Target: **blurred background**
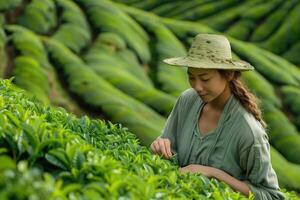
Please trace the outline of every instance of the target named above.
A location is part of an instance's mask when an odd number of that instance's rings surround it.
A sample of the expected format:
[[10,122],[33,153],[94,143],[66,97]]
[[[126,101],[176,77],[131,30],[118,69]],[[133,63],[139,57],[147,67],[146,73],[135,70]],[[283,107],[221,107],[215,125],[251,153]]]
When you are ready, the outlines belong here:
[[142,0],[25,0],[0,0],[0,77],[5,79],[13,77],[13,82],[45,105],[61,107],[78,116],[86,115],[93,118],[102,119],[121,124],[126,127],[139,138],[142,144],[148,145],[160,135],[169,114],[178,96],[189,87],[185,69],[168,66],[161,61],[166,57],[185,56],[194,36],[199,33],[218,33],[226,35],[230,41],[234,59],[242,59],[251,63],[257,70],[243,73],[242,78],[251,91],[260,99],[264,119],[267,123],[271,147],[272,164],[278,175],[281,186],[288,189],[300,191],[300,39],[300,0],[294,0]]

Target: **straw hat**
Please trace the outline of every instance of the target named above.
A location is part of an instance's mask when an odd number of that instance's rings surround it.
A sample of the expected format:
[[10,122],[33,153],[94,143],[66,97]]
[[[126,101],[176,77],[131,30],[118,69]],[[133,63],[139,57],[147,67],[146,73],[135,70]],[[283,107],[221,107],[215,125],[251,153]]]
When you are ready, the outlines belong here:
[[238,70],[239,71],[253,70],[255,68],[247,62],[241,60],[235,61],[232,60],[230,43],[226,37],[222,35],[210,34],[198,34],[193,40],[192,44],[187,56],[183,57],[178,57],[165,59],[162,61],[170,65],[179,66],[199,68],[212,69]]

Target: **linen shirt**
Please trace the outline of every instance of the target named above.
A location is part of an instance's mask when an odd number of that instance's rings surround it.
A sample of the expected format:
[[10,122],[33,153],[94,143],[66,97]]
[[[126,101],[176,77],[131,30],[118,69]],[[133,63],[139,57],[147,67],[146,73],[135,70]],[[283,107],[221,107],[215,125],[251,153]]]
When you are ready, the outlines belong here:
[[168,118],[164,128],[160,136],[162,138],[168,138],[171,142],[171,148],[173,153],[177,155],[178,164],[182,167],[191,164],[196,164],[214,167],[222,170],[234,177],[246,183],[255,197],[255,200],[267,200],[284,199],[283,195],[279,190],[277,176],[271,165],[270,156],[270,146],[268,140],[268,136],[261,124],[255,119],[253,115],[246,111],[237,99],[231,95],[222,112],[216,128],[208,134],[201,136],[198,123],[201,111],[205,104],[193,88],[190,88],[183,92],[177,100],[173,109]]

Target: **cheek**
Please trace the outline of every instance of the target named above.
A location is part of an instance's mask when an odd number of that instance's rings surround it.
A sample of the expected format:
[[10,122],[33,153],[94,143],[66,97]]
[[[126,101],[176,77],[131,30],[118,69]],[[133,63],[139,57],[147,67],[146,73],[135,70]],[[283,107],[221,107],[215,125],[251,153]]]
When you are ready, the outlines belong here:
[[211,87],[210,86],[209,90],[217,95],[218,95],[223,92],[226,86],[227,82],[225,81],[217,81],[215,82],[210,85]]
[[224,81],[222,81],[222,83],[221,81],[216,89],[218,92],[219,93],[221,93],[225,90],[226,86],[227,83]]

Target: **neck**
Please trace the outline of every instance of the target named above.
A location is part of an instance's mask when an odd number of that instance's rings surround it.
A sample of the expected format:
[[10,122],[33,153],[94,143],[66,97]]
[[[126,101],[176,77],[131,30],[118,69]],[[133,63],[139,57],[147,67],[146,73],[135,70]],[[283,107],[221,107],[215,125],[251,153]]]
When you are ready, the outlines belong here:
[[209,106],[209,107],[215,110],[219,111],[223,111],[224,108],[230,97],[232,93],[229,87],[227,86],[224,90],[217,98],[212,101],[206,104]]

